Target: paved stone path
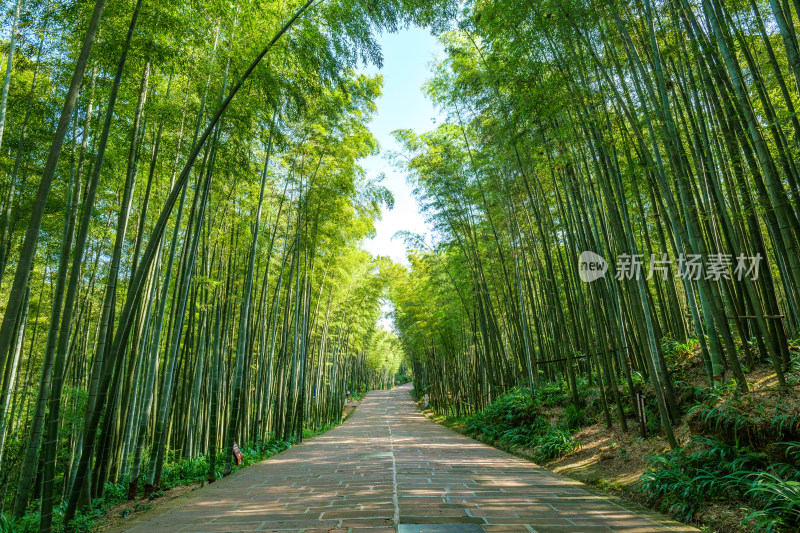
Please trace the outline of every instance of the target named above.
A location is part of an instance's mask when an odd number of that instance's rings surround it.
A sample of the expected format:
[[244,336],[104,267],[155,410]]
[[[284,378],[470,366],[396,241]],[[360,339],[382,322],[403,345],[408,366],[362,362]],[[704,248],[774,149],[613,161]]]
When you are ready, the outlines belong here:
[[628,532],[697,531],[644,510],[629,511],[619,499],[590,492],[584,485],[451,431],[426,419],[417,409],[409,395],[410,385],[387,391],[371,391],[345,424],[261,463],[241,470],[226,478],[174,500],[126,524],[117,531],[148,532],[208,532],[273,531],[357,533],[488,532]]

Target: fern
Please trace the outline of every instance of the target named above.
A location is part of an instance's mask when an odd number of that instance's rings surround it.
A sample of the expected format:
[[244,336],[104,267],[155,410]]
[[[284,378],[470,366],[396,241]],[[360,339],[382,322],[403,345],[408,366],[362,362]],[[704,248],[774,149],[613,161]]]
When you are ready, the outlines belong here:
[[755,521],[758,525],[765,524],[780,525],[786,527],[800,527],[800,481],[787,481],[769,473],[760,473],[751,487],[747,492],[747,496],[751,497],[762,509],[748,515],[748,520]]
[[[800,528],[800,469],[790,463],[771,463],[768,455],[745,447],[727,444],[717,439],[708,437],[695,437],[691,446],[669,451],[662,455],[647,458],[652,469],[641,476],[637,486],[648,499],[677,518],[686,521],[691,520],[697,512],[713,501],[745,501],[749,508],[748,521],[751,526],[761,531],[774,531],[781,528]],[[800,452],[800,442],[779,443],[786,447],[786,457],[792,461]]]
[[14,529],[12,521],[7,518],[4,514],[0,513],[0,533],[13,533]]

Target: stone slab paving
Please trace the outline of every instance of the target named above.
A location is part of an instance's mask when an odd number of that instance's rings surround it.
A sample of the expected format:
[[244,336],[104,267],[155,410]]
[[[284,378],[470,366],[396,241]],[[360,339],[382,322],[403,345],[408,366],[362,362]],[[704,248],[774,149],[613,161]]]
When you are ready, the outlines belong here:
[[628,533],[698,531],[590,488],[541,467],[475,441],[428,420],[417,409],[409,396],[410,384],[390,391],[371,391],[345,424],[276,456],[174,500],[114,530],[140,533],[177,532],[238,532],[242,531],[362,533],[424,533],[525,532],[529,533],[622,531]]

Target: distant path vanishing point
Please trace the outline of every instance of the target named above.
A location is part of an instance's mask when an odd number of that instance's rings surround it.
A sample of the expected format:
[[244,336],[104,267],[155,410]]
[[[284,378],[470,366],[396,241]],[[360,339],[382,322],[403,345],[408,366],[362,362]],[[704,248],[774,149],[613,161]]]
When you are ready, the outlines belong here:
[[221,532],[262,531],[383,533],[504,532],[649,532],[697,530],[640,509],[617,498],[597,494],[580,483],[456,433],[427,419],[418,411],[409,394],[410,384],[388,391],[370,391],[347,423],[274,457],[172,501],[113,530],[147,533],[170,532]]

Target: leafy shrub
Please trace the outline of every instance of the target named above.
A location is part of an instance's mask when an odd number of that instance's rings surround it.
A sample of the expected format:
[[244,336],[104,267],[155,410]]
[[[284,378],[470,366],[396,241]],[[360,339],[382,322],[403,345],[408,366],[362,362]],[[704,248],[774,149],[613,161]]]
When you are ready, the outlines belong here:
[[400,373],[395,376],[395,385],[402,385],[410,382],[413,381],[413,377],[404,373]]
[[537,397],[543,406],[548,407],[560,406],[568,404],[570,401],[568,391],[568,385],[566,381],[558,381],[556,382],[549,382],[537,387],[536,392]]
[[571,404],[566,407],[564,415],[565,420],[564,421],[568,429],[574,430],[593,423],[592,418],[587,415],[586,410],[577,407]]
[[772,420],[771,425],[776,434],[783,436],[787,436],[800,435],[800,416],[789,412],[783,413],[779,413],[777,409],[783,407],[788,410],[788,407],[784,405],[779,405],[776,409],[776,414]]
[[533,398],[529,388],[515,388],[501,396],[482,411],[476,413],[467,420],[467,426],[471,429],[485,429],[495,433],[500,433],[517,427],[535,425],[542,420],[540,407],[538,401]]
[[366,386],[363,382],[356,385],[355,388],[349,389],[350,395],[350,400],[358,402],[361,401],[366,393]]
[[[583,375],[576,378],[576,386],[577,388],[579,401],[582,403],[584,402],[591,391],[595,390],[595,386],[590,384],[588,376]],[[568,387],[566,392],[569,392]]]
[[754,415],[746,412],[741,408],[741,401],[736,399],[718,405],[698,404],[689,410],[689,415],[693,417],[700,426],[700,430],[710,432],[727,441],[738,445],[743,444],[757,447],[778,440],[796,440],[800,435],[800,416],[793,412],[789,406],[783,403],[777,405],[772,415],[765,413],[763,409],[759,409],[759,413]]
[[[208,456],[203,455],[193,459],[180,459],[173,462],[165,463],[162,470],[162,487],[168,488],[180,485],[198,482],[206,479],[209,463]],[[224,453],[218,453],[216,465],[224,465]]]
[[744,521],[754,523],[758,530],[763,529],[771,530],[781,528],[787,529],[800,527],[800,481],[788,481],[770,473],[759,473],[746,495],[751,497],[761,508],[748,514]]
[[[744,502],[750,511],[746,519],[758,529],[771,531],[781,528],[797,529],[800,525],[800,471],[793,463],[771,462],[767,453],[755,452],[749,448],[727,444],[715,438],[694,437],[691,444],[648,459],[653,470],[645,472],[638,481],[639,490],[664,510],[681,520],[688,521],[700,510],[715,501],[731,501]],[[800,443],[785,443],[785,457],[791,461],[800,448]]]
[[660,416],[656,408],[652,408],[649,406],[645,406],[646,425],[647,429],[648,435],[660,435],[661,429]]
[[[312,438],[325,432],[336,426],[331,424],[330,424],[326,424],[317,429],[305,428],[303,430],[303,438],[306,439]],[[273,452],[273,455],[284,450],[276,447]],[[277,443],[283,441],[272,441],[276,443],[275,446],[277,446]]]
[[555,428],[542,416],[539,401],[533,398],[528,388],[515,388],[504,394],[483,410],[466,418],[464,422],[468,433],[490,444],[497,444],[501,447],[518,446],[530,449],[535,461],[544,462],[557,458],[576,449],[580,445],[572,437],[568,430]]
[[790,347],[792,350],[790,353],[790,371],[787,375],[787,381],[790,386],[795,386],[800,384],[800,348],[798,348],[797,344],[800,340],[796,340]]
[[536,462],[546,462],[560,457],[577,449],[580,445],[567,430],[551,428],[551,430],[541,435],[538,440],[538,444],[535,449],[534,455]]
[[673,339],[664,337],[661,342],[661,346],[667,366],[671,372],[679,372],[683,369],[683,364],[691,357],[693,352],[699,346],[699,341],[695,338],[690,338],[686,343],[682,343]]

